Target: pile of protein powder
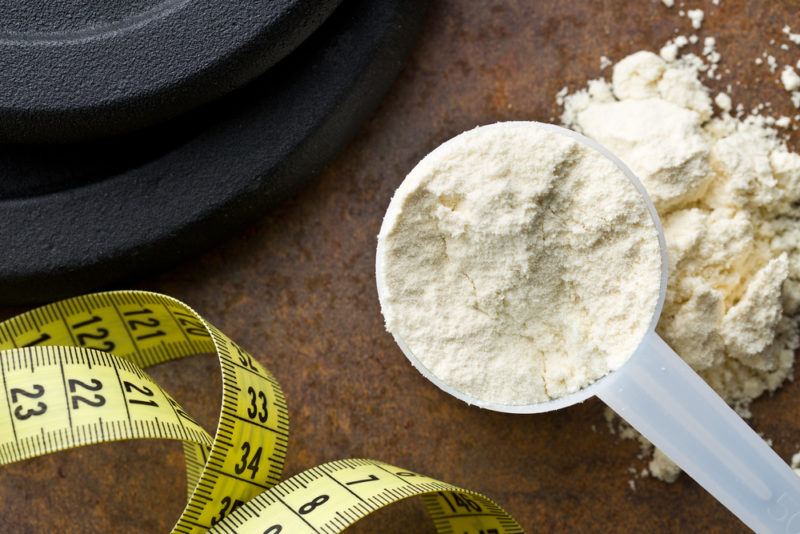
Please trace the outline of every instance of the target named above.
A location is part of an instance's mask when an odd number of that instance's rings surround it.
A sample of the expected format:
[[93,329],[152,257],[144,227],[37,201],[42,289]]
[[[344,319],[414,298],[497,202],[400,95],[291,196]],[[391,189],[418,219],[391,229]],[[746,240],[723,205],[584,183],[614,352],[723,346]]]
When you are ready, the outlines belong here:
[[[763,116],[763,106],[746,113],[741,106],[733,107],[731,97],[723,92],[713,95],[702,81],[703,77],[719,79],[715,69],[720,60],[713,38],[705,38],[702,54],[680,54],[682,48],[699,38],[676,37],[657,52],[639,51],[613,64],[611,79],[591,80],[585,88],[571,93],[565,88],[557,97],[563,108],[562,123],[602,143],[624,161],[640,178],[653,200],[664,226],[670,259],[670,275],[667,298],[657,331],[709,384],[745,417],[752,400],[781,386],[791,376],[798,339],[797,311],[800,304],[800,156],[788,149],[780,134],[791,125],[790,118]],[[671,481],[681,472],[657,450],[642,473]],[[636,432],[608,417],[612,426],[628,437],[636,437]],[[643,441],[644,452],[649,455],[649,444]]]

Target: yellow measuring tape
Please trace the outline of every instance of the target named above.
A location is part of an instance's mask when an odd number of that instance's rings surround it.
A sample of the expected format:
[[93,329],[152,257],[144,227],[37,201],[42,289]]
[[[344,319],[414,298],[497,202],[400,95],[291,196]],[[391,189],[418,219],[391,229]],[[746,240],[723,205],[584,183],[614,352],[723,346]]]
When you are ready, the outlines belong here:
[[[288,411],[279,383],[249,354],[186,305],[170,297],[149,292],[123,291],[91,294],[45,306],[0,323],[0,465],[83,445],[126,439],[172,439],[182,441],[186,462],[188,502],[172,532],[184,533],[215,532],[273,534],[337,533],[379,508],[411,496],[421,496],[439,533],[492,534],[524,532],[514,519],[485,496],[374,460],[350,459],[323,464],[279,483],[288,444]],[[216,434],[213,438],[141,369],[187,356],[213,352],[218,355],[222,376],[222,405]]]

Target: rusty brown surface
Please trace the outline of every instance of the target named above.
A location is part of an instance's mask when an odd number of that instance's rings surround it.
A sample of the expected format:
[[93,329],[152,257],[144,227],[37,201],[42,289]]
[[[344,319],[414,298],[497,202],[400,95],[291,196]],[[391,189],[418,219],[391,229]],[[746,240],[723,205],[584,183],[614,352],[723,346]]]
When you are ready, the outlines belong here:
[[[744,530],[741,524],[686,476],[671,486],[651,479],[637,480],[635,492],[629,486],[629,467],[642,468],[636,443],[620,441],[606,431],[600,402],[594,401],[556,413],[531,416],[506,415],[470,408],[437,390],[412,368],[383,329],[373,279],[375,236],[393,190],[416,162],[437,144],[467,128],[501,119],[549,119],[559,113],[553,97],[564,84],[574,89],[600,74],[599,55],[616,59],[642,48],[656,49],[676,32],[691,34],[689,21],[653,0],[568,2],[559,0],[489,2],[450,0],[436,2],[414,54],[381,108],[339,158],[309,188],[227,243],[158,277],[141,282],[137,287],[164,292],[186,301],[257,356],[279,379],[288,397],[292,430],[286,474],[290,475],[324,461],[345,457],[374,457],[485,493],[499,501],[530,531],[576,531],[729,532]],[[9,466],[0,471],[2,532],[166,532],[185,504],[181,452],[176,444],[136,443],[92,447]],[[794,2],[723,0],[717,8],[709,2],[688,2],[687,8],[702,6],[707,12],[701,35],[714,35],[723,54],[723,79],[710,85],[721,89],[731,82],[734,101],[750,106],[767,99],[780,114],[792,112],[788,98],[767,69],[752,60],[769,47],[782,64],[800,58],[800,47],[784,52],[767,44],[786,22],[796,21]],[[213,428],[219,401],[219,380],[213,358],[203,357],[155,368],[152,373],[209,428]],[[778,452],[786,458],[800,446],[800,384],[794,383],[755,404],[754,425],[772,439]],[[432,531],[418,503],[409,503],[384,510],[355,529],[361,532],[402,533]]]

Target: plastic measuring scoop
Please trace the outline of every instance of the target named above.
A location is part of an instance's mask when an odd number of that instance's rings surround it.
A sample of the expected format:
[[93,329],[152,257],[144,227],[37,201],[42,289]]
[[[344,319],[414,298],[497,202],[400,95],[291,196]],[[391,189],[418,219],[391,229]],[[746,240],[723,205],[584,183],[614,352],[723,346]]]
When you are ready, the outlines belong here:
[[[668,265],[665,239],[660,221],[653,205],[640,181],[622,161],[596,142],[570,130],[549,124],[531,123],[556,134],[568,136],[606,156],[627,176],[639,191],[647,205],[657,229],[662,261],[662,269],[658,302],[647,332],[628,361],[616,370],[575,393],[542,403],[527,405],[506,405],[482,401],[455,389],[438,378],[419,361],[401,338],[394,334],[396,342],[414,366],[427,378],[444,391],[467,403],[496,411],[514,413],[537,413],[560,409],[597,396],[627,421],[754,531],[768,533],[800,533],[800,478],[655,332],[665,299],[668,275]],[[383,274],[382,245],[379,241],[376,265],[376,276],[379,298],[383,308],[386,290]]]

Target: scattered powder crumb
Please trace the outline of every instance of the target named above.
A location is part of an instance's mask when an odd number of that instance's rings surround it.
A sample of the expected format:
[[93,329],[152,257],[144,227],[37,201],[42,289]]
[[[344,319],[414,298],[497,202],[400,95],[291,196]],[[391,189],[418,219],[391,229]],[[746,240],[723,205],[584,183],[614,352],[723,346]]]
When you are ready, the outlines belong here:
[[615,412],[606,406],[603,413],[609,433],[613,434],[617,434],[615,423],[617,421],[616,417]]
[[688,39],[691,44],[695,44],[699,42],[699,38],[697,35],[693,34]]
[[777,61],[775,57],[772,55],[767,55],[766,59],[771,73],[775,73],[778,67]]
[[780,79],[786,91],[791,93],[791,101],[795,107],[800,107],[800,77],[792,66],[786,65],[781,73]]
[[670,8],[674,6],[674,0],[661,0],[664,6]]
[[760,65],[764,62],[763,61],[762,58],[759,57],[754,60],[755,64]]
[[704,40],[704,44],[702,54],[705,58],[708,65],[707,76],[710,78],[714,78],[722,55],[716,50],[716,41],[714,37],[706,37]]
[[[764,393],[774,391],[790,377],[800,339],[796,317],[800,306],[800,153],[791,152],[772,126],[789,125],[786,117],[768,120],[760,115],[746,115],[742,104],[736,104],[736,116],[713,117],[709,90],[700,80],[702,61],[690,53],[671,62],[644,50],[624,58],[613,66],[611,81],[592,80],[585,89],[560,97],[563,104],[562,122],[607,146],[633,169],[649,192],[663,223],[670,257],[670,278],[665,306],[657,331],[740,415],[749,416],[749,404]],[[652,476],[668,481],[675,480],[681,470],[628,425],[607,412],[606,421],[618,436],[640,439],[643,457],[649,457],[648,471]],[[713,102],[724,111],[732,104],[719,92]]]
[[648,465],[650,474],[654,477],[668,483],[674,482],[681,473],[681,469],[675,464],[662,452],[658,449],[653,449],[652,458]]
[[799,476],[800,474],[800,452],[794,454],[791,459],[791,466]]
[[781,74],[781,81],[786,91],[792,92],[800,89],[800,77],[794,69],[790,66],[785,66]]
[[700,29],[702,25],[704,17],[704,13],[702,9],[690,9],[687,13],[689,19],[690,19],[692,27],[695,29]]
[[715,38],[709,36],[704,39],[704,44],[703,55],[707,56],[715,52],[715,48],[716,42]]
[[629,479],[628,482],[629,487],[632,491],[636,491],[636,483],[634,479]]
[[726,112],[730,112],[732,108],[732,101],[729,95],[723,92],[720,92],[715,96],[714,101],[717,106],[722,110]]
[[614,63],[607,56],[603,55],[600,58],[600,70],[604,70],[608,67],[612,65]]
[[666,61],[671,62],[676,60],[678,56],[679,52],[679,48],[677,44],[673,42],[667,42],[660,50],[659,55]]
[[564,102],[564,98],[568,95],[569,90],[567,86],[565,86],[560,89],[556,95],[556,101],[559,106],[563,106]]
[[786,129],[790,127],[791,123],[791,119],[786,116],[782,116],[775,121],[775,126]]
[[670,62],[676,60],[680,52],[680,49],[684,47],[689,43],[689,39],[686,36],[680,35],[669,41],[660,49],[660,54],[663,59]]
[[786,34],[789,40],[794,43],[798,45],[800,45],[800,33],[792,33],[791,28],[787,25],[785,25],[782,30],[784,34]]

